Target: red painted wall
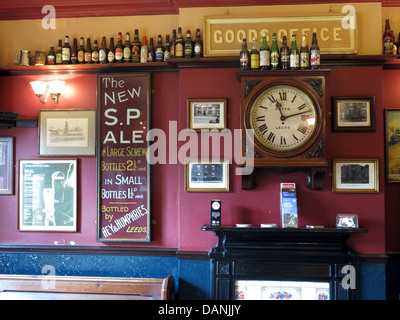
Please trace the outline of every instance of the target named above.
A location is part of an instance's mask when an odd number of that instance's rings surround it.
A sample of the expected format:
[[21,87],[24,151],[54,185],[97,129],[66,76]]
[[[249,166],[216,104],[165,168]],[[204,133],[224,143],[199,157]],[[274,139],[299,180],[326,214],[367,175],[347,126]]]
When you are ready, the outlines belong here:
[[[328,162],[335,158],[378,158],[380,166],[380,192],[376,194],[344,194],[332,193],[331,168],[325,174],[323,191],[310,191],[305,187],[306,177],[299,173],[283,175],[262,173],[257,178],[258,188],[250,191],[241,190],[241,177],[235,174],[236,164],[230,165],[230,193],[194,193],[185,191],[185,169],[183,164],[157,164],[152,167],[152,242],[148,244],[115,244],[113,245],[166,247],[193,250],[207,251],[216,244],[216,237],[212,234],[200,231],[201,225],[209,223],[210,199],[222,199],[222,221],[224,225],[233,225],[237,223],[276,223],[280,226],[279,201],[279,182],[297,182],[299,226],[308,224],[334,226],[336,213],[358,213],[360,226],[369,229],[368,234],[352,236],[350,241],[355,250],[362,253],[385,253],[385,203],[382,88],[383,70],[378,67],[338,67],[332,69],[326,81],[327,93],[327,134],[326,145]],[[216,68],[212,69],[182,69],[178,72],[152,73],[152,127],[169,132],[169,122],[177,123],[177,133],[187,127],[187,114],[186,99],[191,98],[228,98],[228,128],[232,131],[239,128],[240,110],[240,83],[236,79],[236,68]],[[0,244],[20,244],[51,245],[56,241],[65,240],[66,245],[73,241],[78,245],[88,246],[109,245],[96,242],[96,158],[80,158],[79,163],[79,227],[77,233],[38,233],[17,231],[18,169],[15,170],[15,196],[0,196]],[[38,110],[42,108],[96,108],[96,75],[64,75],[67,85],[58,105],[52,101],[43,107],[34,95],[28,82],[41,77],[31,76],[0,77],[0,93],[3,103],[1,109],[18,111],[21,117],[37,117]],[[331,133],[330,96],[358,96],[373,95],[376,100],[376,133]],[[19,159],[37,158],[37,128],[2,129],[0,135],[16,137],[15,160],[17,166]],[[176,143],[179,150],[187,140]],[[173,138],[170,146],[174,146]]]

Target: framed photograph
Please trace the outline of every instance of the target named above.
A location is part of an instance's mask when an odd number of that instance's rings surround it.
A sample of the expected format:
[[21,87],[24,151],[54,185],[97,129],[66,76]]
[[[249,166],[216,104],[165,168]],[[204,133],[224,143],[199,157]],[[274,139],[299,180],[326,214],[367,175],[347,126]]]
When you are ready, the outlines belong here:
[[188,128],[198,131],[202,129],[215,129],[222,130],[227,127],[227,99],[187,99],[188,111]]
[[14,194],[14,150],[14,137],[0,137],[0,195],[10,195]]
[[358,228],[358,215],[356,214],[337,214],[336,217],[336,227],[339,228]]
[[386,183],[400,183],[400,109],[385,109],[385,135],[386,171]]
[[332,117],[333,121],[332,128],[333,132],[375,132],[375,96],[367,96],[365,97],[332,97]]
[[333,179],[332,190],[333,192],[352,193],[375,193],[379,192],[379,176],[378,159],[333,159]]
[[85,110],[39,110],[39,156],[96,156],[96,110],[89,109]]
[[19,210],[18,227],[19,231],[73,232],[77,232],[77,160],[58,159],[60,160],[20,160],[19,165]]
[[201,192],[229,192],[229,160],[223,161],[206,161],[188,160],[186,164],[186,170],[185,179],[186,177],[185,189],[186,191]]

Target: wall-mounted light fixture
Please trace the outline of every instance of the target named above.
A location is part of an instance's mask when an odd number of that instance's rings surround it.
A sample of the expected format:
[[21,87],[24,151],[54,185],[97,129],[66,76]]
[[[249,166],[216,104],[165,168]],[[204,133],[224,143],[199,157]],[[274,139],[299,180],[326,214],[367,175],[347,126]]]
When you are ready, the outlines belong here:
[[[29,83],[31,85],[35,95],[39,97],[39,101],[43,104],[45,104],[49,96],[52,99],[57,103],[58,103],[59,95],[62,93],[64,85],[65,85],[65,81],[48,81],[50,82],[42,81],[33,81]],[[44,100],[41,99],[42,96],[44,96]]]

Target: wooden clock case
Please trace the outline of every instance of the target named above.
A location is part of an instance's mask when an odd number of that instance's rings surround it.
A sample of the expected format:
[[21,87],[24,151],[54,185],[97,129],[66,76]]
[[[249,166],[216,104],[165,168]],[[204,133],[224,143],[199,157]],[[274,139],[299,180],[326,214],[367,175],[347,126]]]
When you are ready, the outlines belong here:
[[[252,174],[242,176],[242,189],[252,189],[256,187],[255,178],[259,172],[267,170],[282,173],[300,171],[305,173],[308,178],[307,187],[311,189],[322,189],[323,177],[326,169],[329,165],[325,158],[326,108],[325,79],[330,71],[329,69],[288,70],[244,71],[237,72],[237,78],[241,83],[241,116],[240,123],[242,131],[243,141],[242,149],[244,159],[254,156],[254,170]],[[277,85],[288,85],[296,87],[308,95],[316,107],[317,111],[317,126],[312,138],[305,144],[297,149],[287,152],[279,153],[266,148],[253,137],[249,140],[254,142],[254,153],[249,152],[249,148],[246,145],[245,135],[247,134],[246,129],[250,129],[250,110],[253,103],[259,95],[268,88]]]

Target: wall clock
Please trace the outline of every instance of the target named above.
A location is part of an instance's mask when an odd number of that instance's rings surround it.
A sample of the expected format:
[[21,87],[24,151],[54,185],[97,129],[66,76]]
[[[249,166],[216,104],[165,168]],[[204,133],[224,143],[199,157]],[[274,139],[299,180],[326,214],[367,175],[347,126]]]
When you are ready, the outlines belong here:
[[322,189],[322,179],[328,165],[325,159],[325,78],[330,70],[319,69],[321,70],[290,70],[268,71],[241,71],[236,74],[241,83],[242,94],[241,99],[241,127],[245,135],[247,129],[252,129],[254,133],[254,152],[243,142],[244,158],[254,157],[255,170],[252,175],[242,177],[242,188],[249,189],[256,187],[254,180],[256,175],[262,170],[269,170],[277,172],[286,172],[301,171],[306,173],[308,177],[308,182],[307,186],[311,189]]

